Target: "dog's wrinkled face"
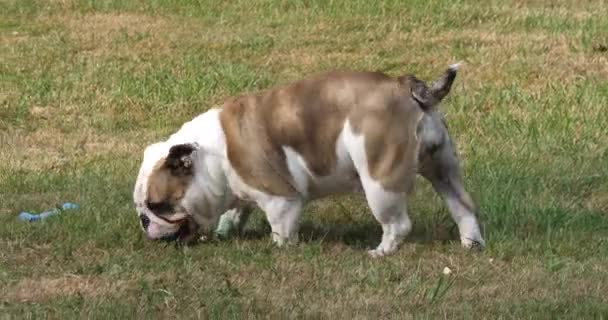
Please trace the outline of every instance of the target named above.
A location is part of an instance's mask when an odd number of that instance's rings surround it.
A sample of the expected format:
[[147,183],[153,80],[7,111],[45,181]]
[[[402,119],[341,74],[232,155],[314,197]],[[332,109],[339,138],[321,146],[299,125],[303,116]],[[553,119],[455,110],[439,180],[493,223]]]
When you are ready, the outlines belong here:
[[456,147],[449,132],[447,122],[444,115],[440,112],[435,110],[425,113],[418,126],[418,135],[420,143],[419,156],[419,172],[424,176],[435,176],[440,172],[445,172],[456,173],[460,168]]
[[446,122],[444,116],[438,111],[432,111],[425,113],[418,125],[418,129],[417,133],[420,143],[420,148],[419,152],[421,161],[425,157],[445,147],[449,142],[449,135]]
[[169,147],[162,143],[158,143],[150,146],[146,149],[134,192],[134,198],[136,209],[140,219],[141,225],[149,238],[155,240],[171,240],[190,241],[195,237],[198,229],[197,224],[182,203],[193,180],[194,168],[193,154],[195,146],[188,144],[180,144]]

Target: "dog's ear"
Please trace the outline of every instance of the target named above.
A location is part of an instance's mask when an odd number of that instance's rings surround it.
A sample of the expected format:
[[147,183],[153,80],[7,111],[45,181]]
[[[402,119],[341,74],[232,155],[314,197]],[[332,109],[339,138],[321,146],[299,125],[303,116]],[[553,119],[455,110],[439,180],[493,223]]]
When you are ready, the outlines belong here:
[[439,104],[443,99],[443,98],[449,94],[452,85],[456,77],[460,64],[452,64],[446,71],[442,77],[433,83],[433,85],[429,88],[424,81],[418,79],[412,75],[405,76],[400,78],[401,82],[407,81],[409,85],[412,98],[418,102],[422,109],[426,110],[430,110]]
[[188,143],[184,144],[179,144],[175,145],[170,148],[169,153],[166,159],[166,165],[170,170],[172,175],[177,176],[182,176],[191,175],[193,172],[193,167],[194,163],[193,158],[193,153],[196,151],[197,147],[195,144]]

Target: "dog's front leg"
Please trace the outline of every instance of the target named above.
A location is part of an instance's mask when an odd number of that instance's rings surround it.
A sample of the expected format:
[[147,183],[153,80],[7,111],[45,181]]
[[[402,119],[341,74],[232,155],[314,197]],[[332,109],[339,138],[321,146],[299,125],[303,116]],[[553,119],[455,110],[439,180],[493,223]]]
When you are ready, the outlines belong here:
[[454,220],[458,226],[462,245],[467,248],[476,249],[483,249],[486,243],[482,237],[475,212],[475,205],[467,191],[465,190],[460,169],[460,165],[453,144],[448,140],[443,146],[425,157],[422,162],[421,174],[431,182],[436,192],[440,194],[444,200]]
[[231,221],[232,225],[236,228],[236,234],[240,236],[243,234],[243,230],[248,221],[250,216],[253,211],[253,206],[251,205],[243,204],[227,211],[221,214]]
[[265,213],[272,230],[272,240],[280,247],[286,245],[294,245],[298,243],[299,220],[302,207],[302,199],[297,199],[273,196],[258,202],[258,204]]

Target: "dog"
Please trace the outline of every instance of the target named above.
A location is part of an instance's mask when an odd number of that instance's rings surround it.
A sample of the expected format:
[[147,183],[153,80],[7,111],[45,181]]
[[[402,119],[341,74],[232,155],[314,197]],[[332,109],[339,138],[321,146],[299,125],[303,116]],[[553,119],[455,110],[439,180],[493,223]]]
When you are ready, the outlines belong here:
[[383,234],[379,245],[368,253],[375,258],[395,253],[412,228],[406,209],[406,198],[418,173],[426,178],[443,198],[459,229],[461,244],[467,248],[483,248],[485,244],[477,221],[475,205],[464,187],[456,148],[449,133],[444,117],[437,107],[450,91],[458,70],[458,64],[449,67],[441,77],[430,86],[412,74],[392,77],[380,72],[332,72],[314,75],[289,84],[229,99],[220,107],[213,108],[186,123],[165,141],[152,144],[146,148],[134,189],[134,202],[142,227],[149,238],[188,242],[211,233],[223,212],[245,220],[250,204],[255,204],[264,211],[271,228],[273,241],[280,246],[298,243],[298,223],[302,208],[306,202],[334,194],[362,192],[374,216],[382,226]]

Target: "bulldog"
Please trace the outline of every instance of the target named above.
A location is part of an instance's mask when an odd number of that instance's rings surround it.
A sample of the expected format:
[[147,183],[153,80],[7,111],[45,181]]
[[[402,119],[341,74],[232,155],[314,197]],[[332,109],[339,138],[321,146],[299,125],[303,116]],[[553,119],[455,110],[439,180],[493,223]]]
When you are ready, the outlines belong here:
[[362,192],[372,213],[382,227],[383,235],[379,245],[368,253],[376,258],[395,252],[413,227],[406,210],[406,198],[412,187],[416,174],[420,174],[431,182],[434,188],[443,198],[458,227],[462,245],[467,248],[483,248],[484,243],[475,213],[475,206],[463,185],[457,151],[438,105],[449,93],[459,65],[453,65],[430,86],[410,73],[396,78],[379,72],[334,72],[319,74],[285,85],[227,100],[221,107],[213,108],[186,123],[165,141],[146,147],[134,190],[134,203],[144,231],[150,239],[175,239],[187,242],[209,234],[223,213],[245,220],[250,204],[254,204],[264,211],[272,230],[272,238],[277,245],[295,244],[298,240],[298,223],[303,205],[309,201],[329,195],[352,192]]

